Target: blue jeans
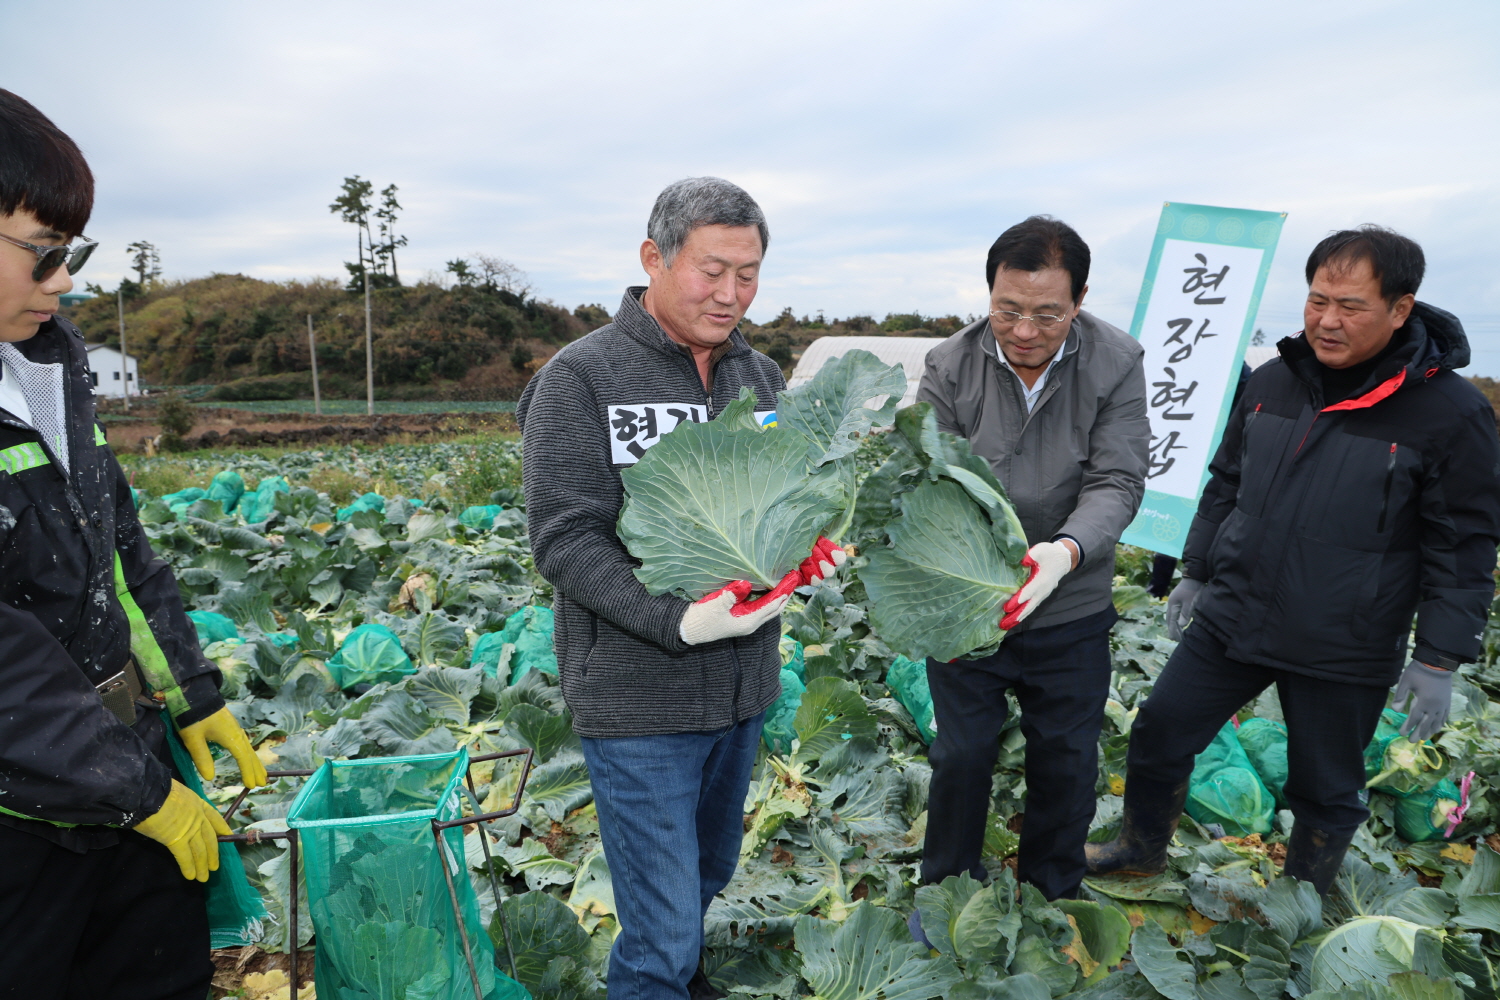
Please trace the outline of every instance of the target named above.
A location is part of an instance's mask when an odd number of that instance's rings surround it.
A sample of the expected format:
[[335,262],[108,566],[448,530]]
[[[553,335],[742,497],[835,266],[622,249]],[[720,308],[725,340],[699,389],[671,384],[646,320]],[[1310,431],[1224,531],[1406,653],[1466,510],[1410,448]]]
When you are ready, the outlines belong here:
[[743,807],[763,725],[764,712],[721,731],[616,738],[582,738],[583,750],[588,766],[621,929],[610,954],[608,993],[610,1000],[651,1000],[688,997],[686,985],[698,967],[704,939],[703,922],[709,904],[735,873],[743,835]]

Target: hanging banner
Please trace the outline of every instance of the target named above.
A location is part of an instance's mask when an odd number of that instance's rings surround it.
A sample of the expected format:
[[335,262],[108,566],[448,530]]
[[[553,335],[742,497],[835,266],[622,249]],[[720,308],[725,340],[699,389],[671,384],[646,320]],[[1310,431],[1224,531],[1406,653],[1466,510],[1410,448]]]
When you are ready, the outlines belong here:
[[1286,213],[1277,213],[1169,203],[1163,208],[1130,332],[1143,345],[1151,432],[1150,455],[1141,510],[1120,539],[1125,543],[1179,557],[1231,407],[1234,390]]

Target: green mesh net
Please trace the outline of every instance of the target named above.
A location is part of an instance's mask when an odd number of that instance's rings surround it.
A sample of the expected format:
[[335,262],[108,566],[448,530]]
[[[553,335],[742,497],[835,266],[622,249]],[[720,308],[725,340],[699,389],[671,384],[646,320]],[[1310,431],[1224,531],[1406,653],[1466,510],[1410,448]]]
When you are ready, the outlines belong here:
[[465,749],[443,754],[325,762],[299,793],[288,815],[289,825],[299,831],[311,917],[317,940],[316,977],[318,995],[329,1000],[477,1000],[463,942],[466,935],[484,1000],[530,1000],[527,990],[495,969],[493,948],[480,920],[475,893],[467,871],[461,826],[442,831],[440,848],[431,824],[460,816],[460,787],[469,761]]
[[804,683],[793,670],[783,666],[780,672],[781,694],[766,712],[762,735],[763,742],[770,752],[785,755],[790,754],[792,741],[796,738],[794,721],[806,689]]
[[1190,780],[1186,811],[1202,825],[1217,824],[1230,836],[1244,837],[1254,833],[1266,834],[1271,830],[1275,807],[1274,799],[1261,780],[1238,740],[1231,723],[1226,723],[1203,753],[1197,756]]
[[[261,896],[249,883],[237,846],[232,842],[221,842],[219,846],[219,868],[210,874],[206,887],[206,897],[211,947],[216,948],[238,947],[257,943],[263,938],[263,923],[269,917]],[[181,781],[194,793],[205,798],[199,776],[189,754],[170,725],[166,733],[168,746]]]
[[1261,718],[1249,718],[1241,724],[1236,734],[1240,744],[1261,780],[1274,797],[1278,809],[1289,808],[1284,791],[1289,775],[1287,728],[1283,723]]
[[935,712],[924,661],[916,661],[898,655],[887,672],[886,684],[903,706],[912,714],[924,742],[930,745],[936,737]]
[[355,628],[348,633],[335,655],[327,661],[327,669],[339,687],[346,690],[360,683],[397,682],[404,676],[416,673],[416,669],[401,645],[399,637],[387,626],[376,623],[366,623]]

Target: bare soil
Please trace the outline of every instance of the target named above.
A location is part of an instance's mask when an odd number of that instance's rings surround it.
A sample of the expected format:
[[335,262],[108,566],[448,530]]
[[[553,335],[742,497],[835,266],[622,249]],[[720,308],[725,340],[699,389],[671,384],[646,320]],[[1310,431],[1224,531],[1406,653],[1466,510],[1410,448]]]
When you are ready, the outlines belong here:
[[[239,996],[245,977],[253,973],[264,973],[277,968],[290,975],[290,955],[268,953],[253,945],[240,948],[215,949],[212,953],[215,972],[212,982],[212,998]],[[310,947],[298,951],[298,974],[299,986],[304,988],[313,985],[315,949]]]
[[[518,430],[513,413],[454,413],[388,414],[373,416],[336,416],[293,413],[269,414],[240,410],[214,408],[201,411],[194,426],[185,438],[188,449],[245,446],[325,445],[359,443],[381,444],[395,438],[415,440],[487,432],[513,432]],[[161,432],[161,428],[149,414],[137,420],[106,423],[108,442],[118,452],[144,453]]]

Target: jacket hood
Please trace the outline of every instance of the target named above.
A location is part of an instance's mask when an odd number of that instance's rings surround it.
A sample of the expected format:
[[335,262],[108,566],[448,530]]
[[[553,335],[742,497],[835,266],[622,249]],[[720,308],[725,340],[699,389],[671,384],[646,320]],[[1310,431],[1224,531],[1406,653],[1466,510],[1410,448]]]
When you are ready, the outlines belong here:
[[1426,335],[1428,343],[1426,352],[1419,350],[1414,360],[1425,363],[1424,371],[1433,367],[1443,370],[1455,370],[1467,367],[1471,359],[1471,351],[1468,339],[1459,319],[1451,313],[1418,300],[1406,325],[1411,328],[1413,336],[1420,332]]
[[[1471,360],[1471,349],[1461,322],[1453,314],[1418,300],[1404,325],[1396,333],[1405,336],[1405,341],[1377,366],[1360,390],[1334,408],[1343,409],[1372,404],[1389,395],[1407,381],[1415,383],[1444,371],[1465,368]],[[1278,353],[1289,368],[1306,384],[1318,384],[1320,367],[1305,331],[1278,341]]]

